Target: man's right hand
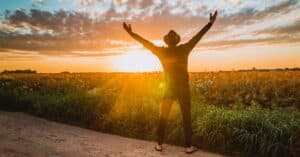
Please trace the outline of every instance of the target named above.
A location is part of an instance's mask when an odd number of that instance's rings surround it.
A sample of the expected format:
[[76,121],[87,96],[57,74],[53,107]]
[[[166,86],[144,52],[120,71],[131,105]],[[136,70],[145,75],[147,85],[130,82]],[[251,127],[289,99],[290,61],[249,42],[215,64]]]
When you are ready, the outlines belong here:
[[127,22],[123,22],[123,28],[130,34],[132,34],[132,30],[131,25],[126,23]]

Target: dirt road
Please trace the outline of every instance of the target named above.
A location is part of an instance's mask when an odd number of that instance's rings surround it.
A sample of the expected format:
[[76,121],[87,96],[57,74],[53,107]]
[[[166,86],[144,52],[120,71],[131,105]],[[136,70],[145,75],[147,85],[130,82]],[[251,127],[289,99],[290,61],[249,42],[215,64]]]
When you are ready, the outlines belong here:
[[16,113],[0,111],[0,157],[77,157],[144,157],[219,157],[223,157],[220,155],[202,151],[199,151],[191,155],[186,155],[183,148],[181,147],[166,145],[164,152],[157,152],[153,150],[154,142],[140,140],[122,137],[114,135],[106,134],[73,126],[58,123],[38,118],[22,113]]

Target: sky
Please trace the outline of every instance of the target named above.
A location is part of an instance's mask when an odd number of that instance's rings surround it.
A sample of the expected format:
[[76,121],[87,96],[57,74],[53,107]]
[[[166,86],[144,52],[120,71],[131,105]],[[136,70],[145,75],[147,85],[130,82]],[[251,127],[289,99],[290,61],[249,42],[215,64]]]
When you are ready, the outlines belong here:
[[158,71],[162,70],[158,58],[129,36],[122,28],[122,23],[125,21],[131,24],[134,31],[159,46],[165,46],[162,40],[164,35],[172,28],[181,35],[181,43],[188,41],[208,22],[210,12],[218,10],[219,14],[215,23],[209,31],[202,39],[190,55],[188,68],[190,72],[205,71],[232,70],[256,68],[287,68],[300,67],[300,0],[263,0],[257,1],[247,0],[124,0],[0,0],[0,70],[31,69],[41,72],[60,72],[64,71],[77,72],[83,72]]

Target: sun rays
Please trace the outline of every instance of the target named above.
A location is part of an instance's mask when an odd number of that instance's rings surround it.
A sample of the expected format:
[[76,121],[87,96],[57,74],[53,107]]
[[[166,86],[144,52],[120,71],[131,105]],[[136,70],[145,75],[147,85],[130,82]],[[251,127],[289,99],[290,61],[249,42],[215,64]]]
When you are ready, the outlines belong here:
[[137,52],[133,52],[131,53],[127,53],[116,57],[115,62],[115,66],[117,67],[118,71],[125,72],[147,72],[156,71],[160,70],[160,65],[157,59],[152,54],[148,53]]

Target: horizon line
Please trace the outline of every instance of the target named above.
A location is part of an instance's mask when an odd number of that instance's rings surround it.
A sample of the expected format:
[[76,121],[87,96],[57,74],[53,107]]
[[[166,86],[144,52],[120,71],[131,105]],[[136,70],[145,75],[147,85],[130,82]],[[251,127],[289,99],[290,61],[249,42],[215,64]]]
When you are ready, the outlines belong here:
[[[38,72],[37,70],[31,69],[16,69],[14,70],[2,70],[0,74],[11,73],[16,73],[20,72],[21,73],[26,71],[28,72],[40,74],[53,74],[74,73],[72,74],[77,73],[163,73],[163,71],[162,70],[152,71],[97,71],[79,72],[66,71],[56,72]],[[205,71],[207,70],[199,71],[188,71],[188,73],[194,73],[211,72],[234,72],[253,71],[282,71],[289,70],[300,71],[300,67],[296,67],[290,68],[289,67],[283,68],[258,68],[252,67],[254,68],[244,69],[240,69],[222,70],[211,70]]]

